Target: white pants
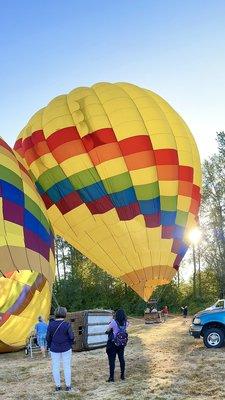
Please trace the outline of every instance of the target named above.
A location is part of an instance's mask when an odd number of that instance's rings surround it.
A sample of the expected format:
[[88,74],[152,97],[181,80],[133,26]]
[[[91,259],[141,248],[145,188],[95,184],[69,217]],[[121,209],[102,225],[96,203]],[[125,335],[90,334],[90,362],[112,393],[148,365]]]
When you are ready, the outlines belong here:
[[60,379],[60,366],[62,360],[63,366],[64,375],[66,386],[71,386],[71,361],[72,351],[71,349],[69,350],[61,353],[51,352],[52,367],[52,371],[54,380],[56,386],[61,386]]

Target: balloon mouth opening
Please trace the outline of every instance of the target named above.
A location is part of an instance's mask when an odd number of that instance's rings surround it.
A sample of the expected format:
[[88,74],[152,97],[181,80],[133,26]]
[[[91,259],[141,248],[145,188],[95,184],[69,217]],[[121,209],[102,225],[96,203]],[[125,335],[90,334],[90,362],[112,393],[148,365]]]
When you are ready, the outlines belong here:
[[170,283],[171,279],[176,275],[177,270],[173,267],[166,265],[157,265],[159,266],[147,267],[143,269],[130,272],[120,277],[125,283],[129,286],[142,298],[146,301],[148,300],[156,287],[160,285],[164,285]]

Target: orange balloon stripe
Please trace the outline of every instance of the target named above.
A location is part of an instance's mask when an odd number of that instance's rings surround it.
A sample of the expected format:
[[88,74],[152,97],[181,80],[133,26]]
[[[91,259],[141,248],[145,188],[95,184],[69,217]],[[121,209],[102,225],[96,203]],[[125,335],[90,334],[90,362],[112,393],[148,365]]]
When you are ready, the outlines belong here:
[[[52,153],[55,158],[59,164],[72,157],[85,153],[83,145],[80,139],[79,140],[75,140],[68,142],[59,146],[53,150],[52,149]],[[45,154],[49,153],[49,149],[48,152]]]
[[43,155],[52,153],[56,160],[59,164],[68,159],[77,155],[84,154],[88,151],[95,167],[104,162],[121,156],[121,152],[124,157],[128,170],[133,170],[145,168],[151,166],[157,165],[157,174],[159,180],[183,180],[193,182],[193,168],[186,166],[179,166],[179,173],[176,166],[179,165],[177,151],[173,149],[166,149],[152,150],[150,138],[146,135],[141,135],[125,139],[117,142],[113,130],[109,128],[99,130],[88,135],[81,139],[75,127],[69,127],[59,130],[52,134],[49,138],[45,139],[43,131],[39,131],[33,132],[31,137],[25,138],[23,142],[20,138],[16,143],[14,148],[23,156],[25,156],[26,160],[29,165]]
[[155,165],[154,151],[152,150],[148,150],[150,151],[143,151],[138,153],[134,153],[129,155],[124,156],[124,157],[128,170],[133,171],[131,170],[136,170],[149,167]]
[[191,197],[192,195],[193,184],[190,182],[183,181],[179,181],[178,186],[178,194],[184,196]]
[[112,143],[108,143],[96,149],[96,148],[93,149],[89,151],[90,156],[93,163],[96,166],[101,163],[106,161],[111,160],[122,156],[121,155],[118,145],[118,143]]
[[179,171],[176,165],[158,165],[157,168],[158,181],[169,181],[178,180],[178,177]]
[[[193,168],[186,166],[179,166],[178,155],[176,150],[172,149],[163,149],[153,150],[149,136],[145,135],[141,135],[124,139],[117,143],[114,131],[110,128],[102,129],[87,135],[81,139],[75,127],[69,127],[60,130],[51,135],[45,142],[43,131],[34,132],[31,137],[25,139],[23,143],[17,143],[16,148],[20,145],[24,148],[25,156],[30,163],[40,156],[52,152],[56,160],[59,164],[67,159],[76,155],[82,154],[88,151],[94,166],[96,166],[104,162],[123,155],[128,171],[136,170],[156,165],[157,171],[157,176],[159,181],[178,181],[178,194],[192,197],[197,200],[197,204],[192,202],[190,212],[196,213],[200,199],[200,190],[197,186],[193,186]],[[82,204],[82,201],[77,194],[70,193],[56,203],[63,214]],[[112,204],[105,198],[94,200],[87,205],[92,213],[104,212],[112,208]],[[119,216],[122,220],[131,218],[138,214],[138,207],[134,203],[132,212],[121,206]],[[47,193],[42,193],[42,197],[48,209],[53,203]],[[158,226],[158,215],[153,225]],[[145,221],[148,226],[150,221]],[[66,142],[62,145],[64,138]]]

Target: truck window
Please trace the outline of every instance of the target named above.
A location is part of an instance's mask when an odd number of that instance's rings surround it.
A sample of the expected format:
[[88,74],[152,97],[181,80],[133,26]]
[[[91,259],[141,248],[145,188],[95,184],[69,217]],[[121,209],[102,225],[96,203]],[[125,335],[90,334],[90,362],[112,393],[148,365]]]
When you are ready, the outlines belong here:
[[219,301],[215,304],[216,308],[224,308],[224,302],[223,301]]

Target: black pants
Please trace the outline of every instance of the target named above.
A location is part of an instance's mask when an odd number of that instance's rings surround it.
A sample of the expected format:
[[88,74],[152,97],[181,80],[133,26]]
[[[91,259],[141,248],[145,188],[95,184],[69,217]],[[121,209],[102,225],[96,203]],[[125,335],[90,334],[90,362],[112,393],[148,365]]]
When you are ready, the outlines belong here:
[[124,348],[125,347],[119,347],[114,344],[114,342],[111,342],[111,341],[107,343],[106,354],[107,352],[109,362],[110,378],[113,379],[114,379],[115,364],[116,356],[117,354],[119,359],[121,372],[121,376],[124,376],[125,370]]

